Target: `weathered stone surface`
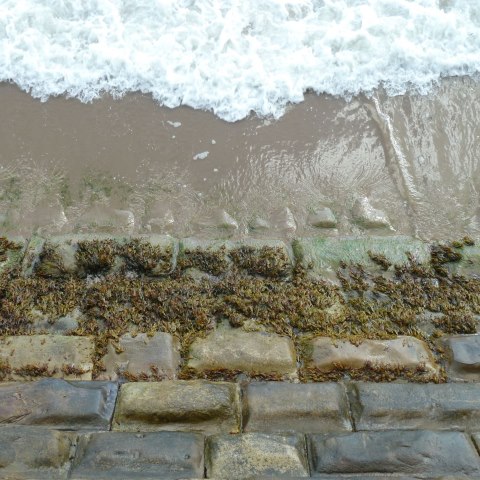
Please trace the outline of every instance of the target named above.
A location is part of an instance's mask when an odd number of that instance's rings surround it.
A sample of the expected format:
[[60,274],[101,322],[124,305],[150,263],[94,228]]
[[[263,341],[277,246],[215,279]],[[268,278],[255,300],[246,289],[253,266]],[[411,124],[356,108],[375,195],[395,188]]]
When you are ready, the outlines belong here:
[[165,381],[158,383],[134,383],[124,384],[121,388],[113,425],[113,430],[132,431],[182,430],[212,433],[226,432],[238,432],[240,425],[240,410],[238,385],[232,383],[195,380],[193,381]]
[[349,368],[361,368],[367,363],[391,367],[398,366],[412,368],[422,365],[434,373],[435,367],[432,355],[425,343],[413,337],[400,336],[391,340],[364,340],[360,345],[355,345],[347,341],[339,341],[326,337],[318,337],[312,340],[313,351],[310,365],[324,371],[333,370],[338,363]]
[[46,240],[38,236],[32,236],[28,242],[22,262],[22,274],[27,277],[32,275],[39,261],[39,256],[42,250]]
[[355,222],[366,228],[387,228],[394,230],[385,212],[377,209],[372,206],[368,197],[361,197],[356,200],[353,206],[352,211],[353,218]]
[[338,269],[341,262],[360,264],[368,271],[378,272],[382,270],[373,262],[368,253],[370,251],[375,254],[383,254],[390,263],[402,265],[408,264],[407,252],[411,253],[416,260],[422,263],[429,261],[430,257],[429,245],[419,240],[403,236],[389,236],[385,237],[370,236],[366,237],[320,238],[322,237],[301,238],[293,241],[293,247],[296,258],[305,268],[311,265],[314,273],[321,276],[333,276]]
[[53,480],[67,479],[70,462],[70,455],[76,441],[76,435],[72,433],[62,432],[31,427],[24,427],[2,426],[0,430],[0,478],[4,479],[21,480],[25,479],[36,480],[44,479]]
[[351,407],[357,430],[419,429],[480,430],[480,385],[470,384],[401,384],[391,383],[387,384],[358,382],[349,386],[350,391]]
[[307,219],[307,223],[317,228],[335,228],[337,225],[337,221],[335,216],[330,208],[326,207],[322,207],[310,212]]
[[190,348],[188,366],[198,371],[224,369],[237,370],[249,373],[263,373],[292,374],[296,372],[296,355],[293,343],[291,339],[277,335],[254,332],[245,332],[238,329],[219,329],[204,338],[199,338],[195,340]]
[[205,458],[207,478],[229,478],[242,479],[260,477],[286,478],[297,477],[309,477],[308,463],[305,452],[305,441],[303,435],[288,435],[252,433],[231,436],[223,435],[216,435],[208,438],[206,443]]
[[443,341],[448,358],[448,363],[447,372],[450,379],[455,380],[480,381],[480,335],[455,335],[453,336],[445,337]]
[[46,379],[36,382],[20,383],[16,382],[0,383],[0,424],[35,425],[47,426],[52,428],[77,430],[81,429],[96,430],[108,430],[113,414],[118,388],[116,384],[108,382],[87,382],[81,381],[69,382],[58,379]]
[[134,337],[128,333],[119,338],[118,345],[120,350],[118,354],[115,347],[110,343],[108,346],[107,353],[102,360],[106,370],[97,377],[98,380],[116,380],[119,378],[132,377],[143,379],[153,377],[158,380],[163,378],[172,379],[174,378],[180,362],[179,345],[178,339],[167,333],[158,332],[151,337],[144,333],[140,333]]
[[462,432],[433,432],[424,430],[412,431],[399,431],[393,430],[380,432],[359,432],[337,435],[331,434],[310,436],[309,448],[313,475],[325,473],[333,474],[360,473],[388,473],[418,475],[429,478],[445,475],[478,475],[480,471],[479,457],[473,445]]
[[331,383],[303,384],[298,384],[283,382],[252,382],[247,387],[243,395],[244,407],[244,431],[249,432],[302,432],[321,433],[337,431],[352,431],[346,393],[343,385]]
[[40,376],[78,380],[91,380],[93,367],[92,359],[94,350],[93,342],[88,337],[52,335],[35,335],[31,336],[10,336],[0,340],[0,362],[11,370],[6,376],[8,380],[17,380],[34,379]]
[[83,435],[80,439],[70,479],[75,480],[98,479],[126,480],[131,479],[156,480],[198,477],[203,477],[204,467],[203,455],[204,447],[204,440],[202,435],[182,432],[128,433],[118,432],[103,432],[87,435]]

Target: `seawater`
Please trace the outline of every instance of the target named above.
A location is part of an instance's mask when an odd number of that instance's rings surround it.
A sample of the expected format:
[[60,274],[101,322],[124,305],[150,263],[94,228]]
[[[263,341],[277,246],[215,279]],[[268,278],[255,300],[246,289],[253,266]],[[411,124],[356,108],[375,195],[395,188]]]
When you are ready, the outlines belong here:
[[475,0],[124,0],[0,0],[0,82],[12,82],[35,97],[45,100],[52,96],[65,95],[89,102],[105,93],[120,97],[129,92],[149,93],[161,104],[170,107],[185,105],[211,111],[224,120],[234,121],[247,117],[250,113],[277,118],[283,115],[288,104],[302,101],[307,90],[350,98],[360,93],[370,94],[380,86],[391,96],[407,92],[426,93],[444,76],[476,75],[480,68],[480,3]]

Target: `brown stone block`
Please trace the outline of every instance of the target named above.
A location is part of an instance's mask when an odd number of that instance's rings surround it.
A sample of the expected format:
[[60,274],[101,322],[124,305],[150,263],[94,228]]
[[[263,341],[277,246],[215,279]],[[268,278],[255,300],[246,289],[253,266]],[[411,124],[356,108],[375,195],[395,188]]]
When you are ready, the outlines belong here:
[[7,380],[17,380],[34,379],[43,376],[76,380],[92,380],[94,345],[90,338],[77,336],[45,335],[33,335],[31,336],[10,336],[0,340],[0,363],[4,364]]
[[296,373],[296,355],[294,345],[291,339],[277,335],[257,332],[246,332],[239,329],[224,329],[216,331],[204,338],[197,338],[191,346],[189,354],[188,367],[198,371],[216,370],[221,369],[236,370],[248,373],[259,373],[292,374]]
[[164,381],[156,383],[144,382],[122,384],[113,424],[113,430],[130,431],[157,431],[162,430],[195,431],[211,433],[226,432],[238,432],[240,425],[240,415],[239,390],[237,384],[224,382],[211,382],[200,380],[190,381]]
[[155,379],[174,379],[180,362],[179,343],[178,339],[167,333],[157,332],[151,337],[144,333],[133,336],[128,333],[119,338],[118,344],[119,352],[110,342],[107,348],[107,353],[102,360],[106,370],[100,373],[97,380],[117,380],[118,378],[133,377],[144,379],[151,377]]

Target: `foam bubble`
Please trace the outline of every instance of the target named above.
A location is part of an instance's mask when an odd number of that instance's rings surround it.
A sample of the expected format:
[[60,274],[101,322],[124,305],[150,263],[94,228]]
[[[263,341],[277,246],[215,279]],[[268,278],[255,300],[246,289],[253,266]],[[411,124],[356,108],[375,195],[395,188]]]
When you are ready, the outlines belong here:
[[67,94],[88,103],[106,91],[116,96],[132,91],[151,93],[160,103],[170,107],[182,105],[211,110],[227,121],[243,119],[252,111],[262,116],[281,117],[288,102],[300,102],[306,90],[348,97],[383,85],[390,94],[404,93],[408,88],[424,93],[442,76],[473,74],[480,70],[480,4],[470,0],[261,0],[81,0],[0,0],[0,81],[12,81],[34,96],[46,100],[49,96]]

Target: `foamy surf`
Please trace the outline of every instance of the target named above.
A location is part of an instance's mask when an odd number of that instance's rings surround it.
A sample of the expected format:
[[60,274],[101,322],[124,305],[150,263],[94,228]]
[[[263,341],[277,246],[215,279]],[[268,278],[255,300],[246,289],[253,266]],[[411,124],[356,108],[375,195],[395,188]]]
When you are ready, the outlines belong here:
[[248,116],[252,111],[261,116],[281,117],[288,103],[300,102],[307,90],[347,97],[383,86],[389,94],[399,94],[411,90],[424,93],[443,76],[472,75],[480,70],[480,4],[471,0],[261,0],[81,0],[0,0],[0,81],[12,82],[44,101],[51,96],[66,95],[88,102],[107,92],[115,96],[134,91],[149,93],[160,103],[169,107],[188,105],[194,108],[210,110],[225,120],[234,121]]

